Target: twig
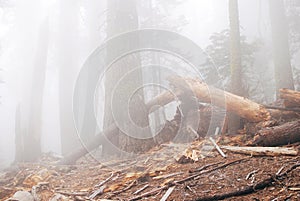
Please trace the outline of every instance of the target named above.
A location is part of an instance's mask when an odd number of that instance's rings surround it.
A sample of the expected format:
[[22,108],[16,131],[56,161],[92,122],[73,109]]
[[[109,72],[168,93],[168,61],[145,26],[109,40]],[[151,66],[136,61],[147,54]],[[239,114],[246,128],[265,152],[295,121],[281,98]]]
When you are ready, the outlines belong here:
[[179,183],[179,184],[190,180],[203,174],[212,172],[213,171],[223,168],[224,168],[235,163],[240,162],[244,160],[247,160],[251,157],[247,157],[245,158],[244,158],[232,161],[224,164],[215,168],[209,170],[203,171],[199,173],[192,175],[186,178],[182,179],[178,181],[175,181],[175,183]]
[[161,175],[154,177],[153,176],[153,180],[164,179],[174,176],[176,176],[184,173],[182,172],[176,172],[174,173],[173,173],[165,175]]
[[201,198],[197,198],[196,201],[205,201],[222,200],[231,197],[244,195],[252,193],[256,191],[257,190],[263,189],[274,182],[275,181],[287,177],[287,174],[299,167],[300,167],[300,163],[298,163],[294,165],[286,171],[281,174],[280,175],[276,174],[256,184],[249,186],[247,186],[241,189],[234,191],[228,193],[210,196],[203,197]]
[[279,175],[286,166],[285,164],[284,166],[283,166],[277,171],[276,175]]
[[221,163],[223,162],[217,162],[215,163],[214,163],[206,165],[203,166],[194,170],[189,170],[190,173],[199,172],[203,170],[208,168],[209,167],[220,164]]
[[123,192],[124,192],[133,187],[136,182],[136,180],[135,180],[132,182],[126,187],[125,188],[118,191],[113,192],[111,196],[108,197],[108,199],[109,199],[114,196]]
[[213,144],[218,152],[219,152],[222,157],[226,158],[227,156],[225,154],[217,144],[213,138],[211,137],[209,137],[209,139]]
[[196,131],[190,126],[188,126],[187,129],[193,133],[196,137],[199,137],[199,134],[196,132],[198,131]]
[[249,172],[245,178],[247,180],[254,174],[258,172],[258,170],[254,170],[250,172],[250,174]]
[[223,168],[235,163],[240,162],[244,160],[246,160],[250,158],[251,157],[248,157],[244,158],[232,161],[217,167],[206,171],[203,171],[194,175],[188,177],[180,180],[178,181],[173,182],[169,183],[166,185],[152,190],[138,196],[134,197],[130,199],[129,200],[129,201],[133,201],[138,200],[142,198],[151,196],[155,194],[160,191],[168,189],[171,186],[175,186],[176,184],[180,184],[195,178],[203,174],[207,173]]
[[105,184],[113,178],[114,174],[115,173],[111,173],[111,175],[105,180],[94,186],[100,189],[95,190],[88,198],[90,199],[94,199],[97,195],[102,194],[104,192],[105,186],[102,186]]
[[149,161],[150,157],[146,157],[148,158],[144,161],[144,165],[145,164]]
[[129,199],[129,201],[133,201],[138,200],[145,197],[148,197],[157,193],[158,192],[159,192],[168,188],[170,186],[163,186],[152,190],[140,195],[141,196],[132,197],[134,198]]
[[135,195],[143,191],[150,186],[148,185],[150,184],[147,184],[145,185],[141,188],[134,192],[133,195]]
[[173,187],[170,187],[160,200],[161,201],[166,201],[171,194],[175,188],[175,186],[171,186]]
[[196,194],[196,193],[190,186],[186,186],[186,188],[194,194]]
[[89,193],[87,192],[74,192],[60,191],[56,191],[56,193],[57,193],[69,196],[85,196]]
[[106,185],[104,185],[102,186],[91,194],[92,195],[88,196],[89,199],[93,199],[98,195],[99,195],[103,194],[104,190],[106,187]]
[[110,173],[112,174],[105,180],[94,186],[96,187],[100,187],[104,185],[106,183],[111,180],[114,175],[114,173]]

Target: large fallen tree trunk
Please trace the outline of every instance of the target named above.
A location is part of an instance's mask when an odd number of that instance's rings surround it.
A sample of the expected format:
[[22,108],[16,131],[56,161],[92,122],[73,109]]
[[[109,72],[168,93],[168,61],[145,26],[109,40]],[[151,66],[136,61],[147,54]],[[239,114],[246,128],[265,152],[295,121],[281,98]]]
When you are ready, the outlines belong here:
[[272,146],[285,145],[291,143],[299,142],[300,140],[300,120],[296,120],[298,121],[294,121],[283,124],[282,125],[268,128],[265,128],[259,131],[253,140],[252,145],[268,146]]
[[289,108],[294,107],[300,107],[300,92],[284,88],[285,89],[280,89],[280,98],[284,100],[284,103],[285,107]]
[[[198,80],[188,78],[178,77],[173,77],[169,79],[171,85],[176,86],[176,90],[172,93],[168,91],[161,94],[149,102],[141,109],[140,114],[135,114],[142,118],[150,113],[156,110],[159,106],[163,106],[173,101],[178,96],[180,96],[188,91],[192,91],[196,96],[200,100],[207,103],[211,103],[219,107],[224,108],[229,111],[234,113],[246,119],[251,122],[256,122],[265,121],[270,119],[270,115],[264,106],[261,105],[250,100],[210,86]],[[107,138],[110,139],[110,137],[117,133],[118,129],[116,125],[112,124],[109,128],[95,136],[89,143],[85,144],[85,147],[80,148],[64,158],[59,164],[70,164],[74,163],[77,159],[83,156],[100,145],[107,142]]]
[[200,81],[200,80],[188,78],[183,78],[178,76],[174,76],[169,78],[168,79],[172,85],[179,89],[183,91],[190,91],[200,100],[207,103],[210,103],[219,107],[225,108],[229,112],[233,112],[241,117],[246,119],[251,122],[258,122],[265,121],[270,119],[270,114],[264,106],[254,102],[246,98],[238,96],[220,89],[213,87],[209,86],[205,83]]

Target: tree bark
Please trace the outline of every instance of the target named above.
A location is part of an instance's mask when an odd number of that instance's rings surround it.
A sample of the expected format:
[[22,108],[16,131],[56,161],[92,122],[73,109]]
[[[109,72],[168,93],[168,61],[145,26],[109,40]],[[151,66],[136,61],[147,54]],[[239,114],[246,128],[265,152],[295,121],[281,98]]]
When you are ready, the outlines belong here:
[[285,107],[289,108],[296,107],[300,107],[300,92],[284,88],[282,89],[280,89],[280,98],[284,100],[284,103]]
[[41,153],[41,143],[42,121],[42,110],[43,102],[44,90],[46,75],[46,67],[48,55],[49,36],[49,22],[47,17],[41,25],[40,29],[34,61],[33,73],[30,94],[29,98],[27,99],[25,103],[23,102],[18,106],[16,114],[16,149],[15,162],[31,162],[35,161],[40,157]]
[[294,89],[294,85],[293,81],[292,70],[290,60],[289,46],[288,39],[288,29],[283,0],[269,0],[269,4],[270,18],[272,31],[273,47],[274,69],[275,76],[276,92],[278,97],[279,89],[284,88]]
[[[229,0],[229,11],[230,33],[230,61],[231,75],[231,79],[230,92],[237,95],[242,96],[244,95],[242,85],[242,79],[241,81],[242,73],[241,53],[240,36],[240,32],[238,5],[238,1],[236,0]],[[229,113],[228,116],[228,133],[233,134],[235,134],[240,127],[240,118],[237,114],[233,113]]]
[[[144,98],[143,89],[135,91],[138,87],[141,87],[143,82],[142,75],[142,71],[140,67],[140,57],[138,52],[133,55],[128,55],[124,58],[118,60],[112,64],[107,64],[109,67],[105,73],[105,96],[104,119],[104,130],[116,121],[119,127],[119,137],[114,139],[112,142],[109,142],[104,145],[103,149],[106,154],[117,153],[121,150],[129,152],[137,152],[140,147],[154,143],[150,138],[146,139],[140,139],[140,134],[131,128],[134,124],[139,127],[146,127],[149,123],[148,116],[143,116],[143,118],[135,118],[133,114],[137,113],[131,110],[140,105],[140,102],[144,103]],[[107,34],[109,38],[125,32],[137,29],[138,27],[138,17],[136,7],[136,0],[130,0],[126,1],[122,0],[107,0],[109,13],[107,11]],[[108,46],[107,51],[107,57],[112,57],[115,50]],[[117,45],[122,46],[129,46],[133,44],[124,43]],[[128,110],[123,108],[128,105],[129,105]],[[129,112],[130,118],[126,118]]]
[[275,146],[284,145],[297,142],[300,141],[300,120],[296,120],[298,121],[294,121],[286,123],[282,125],[269,128],[267,128],[260,130],[254,138],[252,143],[253,145],[266,146]]

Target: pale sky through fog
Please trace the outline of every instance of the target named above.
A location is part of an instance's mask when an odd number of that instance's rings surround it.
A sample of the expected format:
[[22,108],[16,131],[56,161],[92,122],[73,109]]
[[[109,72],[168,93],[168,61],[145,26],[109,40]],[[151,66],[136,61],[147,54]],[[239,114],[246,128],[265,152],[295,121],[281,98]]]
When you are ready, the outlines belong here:
[[[5,15],[2,7],[0,9],[0,43],[1,47],[0,62],[0,68],[4,68],[4,72],[0,72],[6,83],[0,86],[1,103],[0,108],[0,159],[7,160],[12,159],[14,151],[14,134],[15,108],[18,101],[25,92],[22,91],[22,80],[30,79],[31,73],[32,59],[34,56],[34,49],[36,46],[37,33],[39,29],[39,25],[42,21],[42,17],[47,14],[53,15],[58,10],[59,0],[36,0],[24,1],[20,0],[16,1],[15,16],[13,13]],[[228,0],[186,0],[175,9],[170,15],[184,15],[188,24],[182,28],[180,33],[197,43],[200,47],[205,48],[209,43],[209,38],[212,33],[221,31],[229,28],[228,15]],[[43,150],[50,151],[59,150],[59,144],[54,145],[59,138],[58,108],[57,91],[58,84],[56,64],[49,59],[47,66],[46,86],[44,97],[45,102],[43,115],[44,117],[43,134],[42,138],[43,144]],[[255,39],[260,33],[265,37],[268,33],[268,17],[266,1],[258,0],[242,0],[239,9],[240,15],[241,33],[246,35],[251,40]],[[14,20],[16,15],[16,28],[12,24]],[[52,30],[50,25],[50,34],[58,30]],[[19,60],[18,55],[23,57]],[[99,33],[99,28],[91,30],[97,30]],[[98,39],[96,43],[103,40]],[[48,115],[50,113],[56,117]],[[50,141],[50,145],[45,143]],[[26,35],[26,40],[23,39]],[[88,53],[92,52],[89,49]],[[25,23],[30,21],[32,23]]]
[[[209,44],[209,38],[212,33],[221,31],[229,28],[228,4],[228,0],[187,0],[184,5],[178,8],[178,12],[184,15],[187,19],[189,23],[184,29],[182,33],[186,36],[190,38],[198,44],[203,48]],[[269,28],[268,25],[268,13],[265,11],[268,11],[267,2],[260,0],[244,0],[239,2],[239,10],[241,30],[241,34],[245,34],[249,40],[253,40],[260,36],[260,35],[265,38],[268,33]]]

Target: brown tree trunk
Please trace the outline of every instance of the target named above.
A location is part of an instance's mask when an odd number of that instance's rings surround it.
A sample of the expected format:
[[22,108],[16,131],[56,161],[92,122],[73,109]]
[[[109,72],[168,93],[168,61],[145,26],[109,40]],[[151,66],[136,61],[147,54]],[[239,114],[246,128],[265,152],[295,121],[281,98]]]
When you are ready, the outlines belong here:
[[[237,95],[242,96],[243,96],[242,79],[241,81],[242,73],[241,55],[240,40],[240,32],[238,5],[238,1],[236,0],[229,0],[229,11],[230,33],[230,61],[231,75],[231,79],[230,92]],[[237,114],[229,112],[228,117],[228,133],[231,134],[235,134],[240,127],[240,118]]]
[[285,107],[289,108],[294,107],[300,107],[300,92],[284,88],[282,89],[280,89],[280,98],[284,100],[284,103]]
[[[149,124],[148,115],[138,119],[133,116],[136,112],[131,110],[138,106],[140,102],[144,102],[144,98],[143,89],[135,91],[138,87],[141,87],[143,82],[142,75],[142,70],[140,67],[140,58],[139,53],[135,53],[135,55],[128,55],[124,58],[118,60],[110,66],[105,73],[105,96],[104,119],[104,130],[116,121],[119,128],[119,137],[113,139],[106,143],[103,147],[105,154],[120,153],[120,150],[128,152],[139,152],[140,149],[146,149],[145,145],[150,145],[155,142],[150,138],[144,139],[140,136],[142,133],[135,132],[132,128],[134,124],[140,127],[145,127]],[[107,2],[108,8],[111,12],[107,12],[107,34],[109,38],[138,28],[138,17],[135,0],[109,0]],[[117,58],[113,58],[115,50],[108,46],[107,51],[107,57],[111,60]],[[121,47],[134,45],[132,44],[124,43],[122,44],[117,44]],[[127,111],[127,106],[129,102],[129,111]],[[126,118],[128,113],[130,114],[130,118]],[[140,41],[136,40],[136,44]]]
[[200,80],[188,78],[183,78],[178,76],[169,78],[171,84],[179,89],[184,91],[188,90],[192,90],[195,96],[201,101],[215,105],[222,108],[226,108],[226,110],[246,119],[251,122],[258,122],[265,121],[270,119],[270,114],[264,106],[250,100],[246,98],[224,91],[214,87],[209,86],[205,83],[200,81]]
[[58,50],[59,56],[59,108],[61,147],[62,155],[66,155],[73,151],[76,148],[81,145],[79,137],[78,137],[73,118],[73,110],[72,106],[73,96],[73,91],[74,83],[76,79],[76,74],[78,70],[78,60],[80,48],[77,43],[78,39],[78,33],[77,29],[79,21],[78,12],[79,14],[79,6],[77,1],[65,0],[60,2],[60,7],[59,11],[60,19],[58,26],[60,31],[58,38],[59,46]]
[[285,145],[290,143],[294,143],[300,141],[300,120],[296,120],[298,121],[294,121],[286,123],[282,125],[269,128],[266,128],[259,131],[255,137],[252,143],[253,145],[266,146],[274,146]]
[[283,0],[269,0],[269,4],[270,18],[272,31],[273,47],[274,69],[276,89],[276,92],[278,95],[279,89],[284,88],[294,89],[294,85],[293,81],[292,70],[290,60],[289,46],[288,39],[288,29]]
[[30,94],[29,98],[18,106],[16,114],[16,149],[15,162],[31,162],[35,161],[40,157],[41,153],[41,143],[42,121],[42,111],[44,91],[45,82],[46,74],[46,67],[48,55],[49,36],[49,22],[47,17],[41,25],[37,45],[34,61],[33,73]]

